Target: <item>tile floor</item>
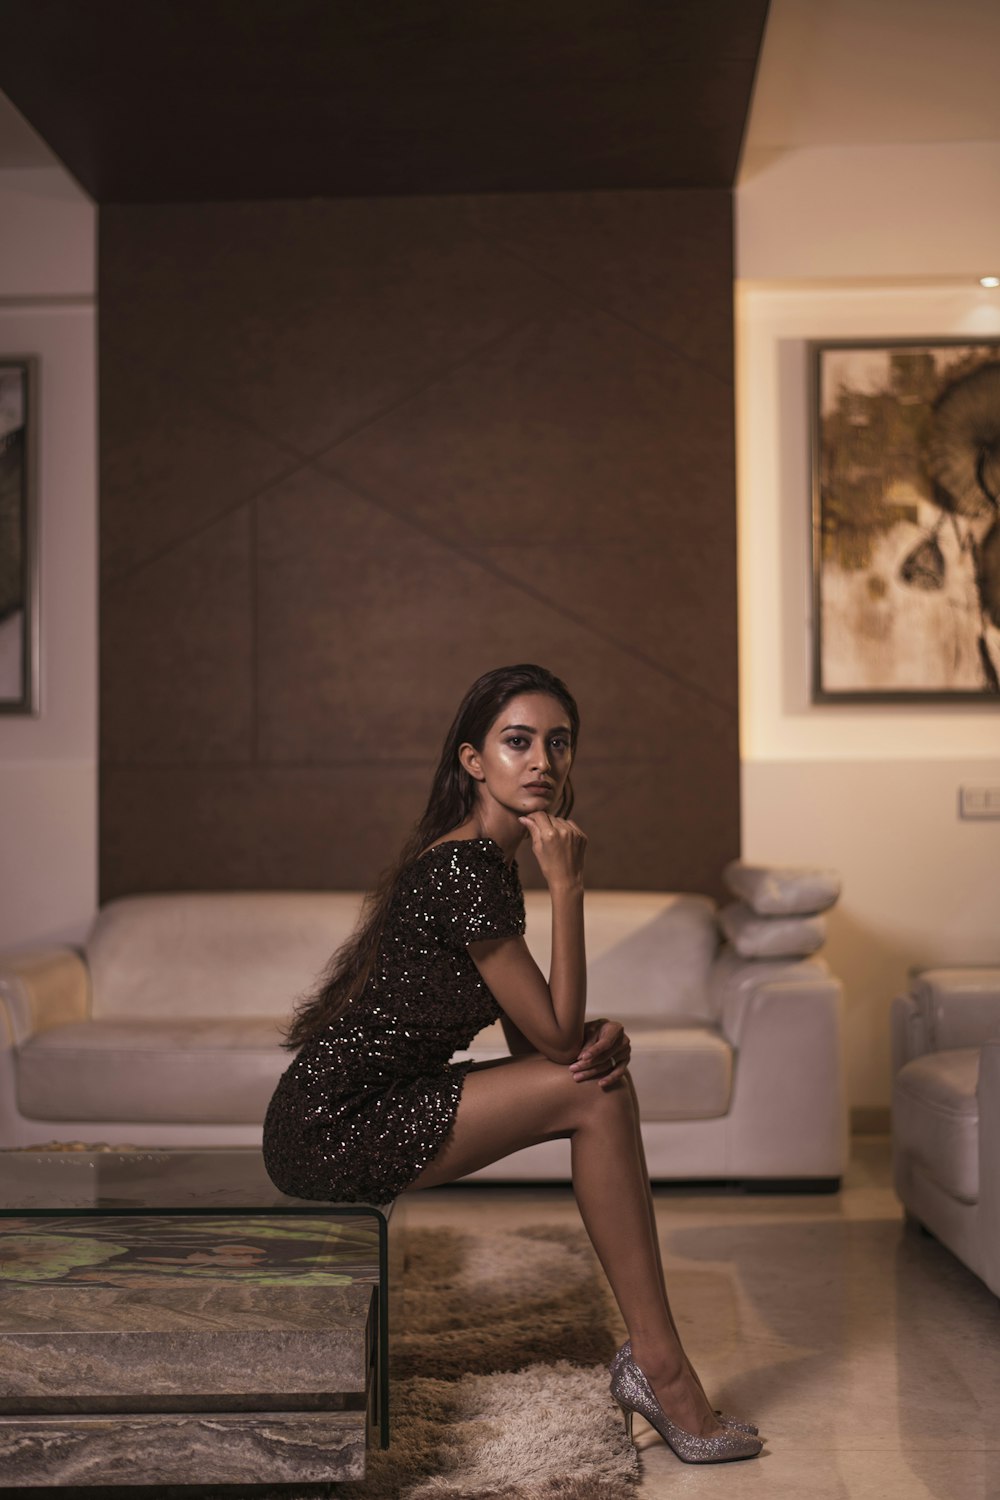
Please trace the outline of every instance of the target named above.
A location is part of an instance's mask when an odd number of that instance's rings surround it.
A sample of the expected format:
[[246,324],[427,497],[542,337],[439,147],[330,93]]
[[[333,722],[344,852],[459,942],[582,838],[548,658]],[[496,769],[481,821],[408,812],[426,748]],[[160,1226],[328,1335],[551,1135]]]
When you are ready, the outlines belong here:
[[[1000,1301],[934,1240],[905,1226],[890,1185],[888,1140],[868,1137],[857,1141],[843,1191],[837,1196],[765,1196],[658,1189],[657,1210],[673,1305],[688,1348],[716,1405],[757,1420],[769,1440],[760,1459],[710,1468],[684,1465],[638,1417],[635,1427],[642,1465],[641,1500],[681,1497],[788,1500],[1000,1500]],[[486,1186],[427,1191],[407,1200],[407,1225],[467,1223],[472,1210],[477,1225],[577,1221],[569,1190]]]

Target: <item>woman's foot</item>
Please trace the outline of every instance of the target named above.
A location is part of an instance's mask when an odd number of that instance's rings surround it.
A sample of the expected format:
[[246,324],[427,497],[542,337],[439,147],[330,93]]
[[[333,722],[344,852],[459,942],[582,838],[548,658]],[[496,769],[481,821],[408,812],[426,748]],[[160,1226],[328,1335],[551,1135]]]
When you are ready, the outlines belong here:
[[[656,1383],[663,1395],[662,1401],[638,1363],[622,1351],[612,1369],[610,1393],[622,1409],[628,1440],[633,1442],[633,1416],[638,1413],[652,1426],[679,1459],[686,1463],[713,1464],[757,1457],[763,1449],[763,1440],[748,1433],[725,1428],[707,1408],[703,1392],[690,1381],[679,1344],[668,1342],[665,1363],[675,1360],[675,1374],[660,1369]],[[676,1421],[663,1409],[663,1400],[674,1403]],[[651,1363],[657,1358],[654,1354],[646,1357]],[[686,1420],[689,1425],[686,1429],[679,1424]]]
[[[754,1424],[732,1416],[717,1408],[713,1408],[714,1414],[722,1427],[737,1430],[755,1437],[759,1435],[759,1428]],[[627,1339],[617,1352],[611,1366],[612,1375],[623,1360],[632,1357],[631,1341]],[[693,1366],[685,1352],[683,1356],[687,1371],[691,1379],[701,1391],[705,1398],[706,1403],[710,1405],[707,1394]]]
[[699,1438],[710,1438],[724,1431],[690,1365],[684,1356],[671,1362],[670,1358],[652,1347],[648,1348],[632,1340],[632,1356],[643,1373],[666,1416],[686,1433]]

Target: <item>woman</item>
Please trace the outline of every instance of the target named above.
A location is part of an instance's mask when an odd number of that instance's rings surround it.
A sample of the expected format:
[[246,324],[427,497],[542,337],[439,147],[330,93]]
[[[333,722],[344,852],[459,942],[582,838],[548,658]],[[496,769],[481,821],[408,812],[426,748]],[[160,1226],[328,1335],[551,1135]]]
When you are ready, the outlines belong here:
[[[333,957],[319,990],[297,1010],[286,1043],[298,1053],[278,1084],[264,1127],[265,1164],[277,1187],[298,1197],[383,1202],[407,1190],[445,1184],[535,1142],[567,1137],[571,1140],[573,1187],[586,1228],[611,1284],[630,1336],[612,1365],[612,1388],[631,1436],[633,1412],[641,1412],[685,1462],[715,1462],[755,1456],[762,1446],[754,1428],[713,1412],[683,1348],[667,1301],[625,1033],[617,1022],[584,1020],[586,985],[583,914],[584,834],[569,817],[573,799],[570,776],[579,730],[578,708],[563,682],[539,666],[522,665],[488,672],[470,688],[448,733],[426,811],[399,859],[369,899],[354,935]],[[552,960],[547,982],[524,943],[524,904],[514,857],[526,836],[549,888],[552,907]],[[501,1020],[511,1056],[490,1064],[449,1061],[482,1027]]]

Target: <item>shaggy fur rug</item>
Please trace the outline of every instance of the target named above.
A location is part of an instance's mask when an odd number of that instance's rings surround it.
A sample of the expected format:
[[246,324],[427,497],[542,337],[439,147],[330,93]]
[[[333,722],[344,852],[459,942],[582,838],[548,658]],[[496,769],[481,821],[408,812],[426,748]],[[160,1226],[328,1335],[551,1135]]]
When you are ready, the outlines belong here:
[[630,1495],[638,1471],[634,1451],[626,1441],[617,1406],[610,1401],[606,1368],[579,1367],[562,1360],[528,1365],[514,1372],[464,1376],[451,1382],[414,1376],[398,1386],[392,1449],[369,1454],[368,1476],[364,1484],[335,1486],[331,1493],[372,1500],[539,1500],[621,1500]]
[[616,1348],[612,1304],[596,1260],[582,1231],[543,1225],[503,1234],[477,1234],[427,1229],[407,1234],[403,1306],[392,1336],[392,1446],[388,1451],[370,1450],[365,1483],[332,1487],[332,1493],[350,1500],[595,1500],[627,1500],[639,1475],[635,1451],[626,1440],[618,1408],[609,1395],[607,1364]]

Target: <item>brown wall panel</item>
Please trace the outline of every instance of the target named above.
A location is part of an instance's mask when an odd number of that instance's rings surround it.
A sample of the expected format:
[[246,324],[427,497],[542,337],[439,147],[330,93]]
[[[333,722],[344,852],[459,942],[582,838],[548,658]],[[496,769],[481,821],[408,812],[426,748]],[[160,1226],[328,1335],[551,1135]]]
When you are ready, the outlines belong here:
[[202,394],[194,388],[182,363],[176,369],[141,355],[118,354],[105,340],[101,362],[102,391],[113,404],[108,422],[120,438],[103,443],[101,473],[101,538],[102,582],[106,587],[163,554],[168,554],[230,511],[243,509],[257,489],[271,484],[296,463],[281,448],[220,409],[206,405]]
[[670,192],[492,195],[471,200],[474,223],[508,253],[530,265],[584,305],[602,309],[713,372],[725,382],[732,380],[731,249],[731,205],[728,193],[678,189]]
[[273,768],[250,765],[103,767],[101,779],[103,852],[119,883],[108,895],[154,890],[275,889],[351,889],[372,884],[397,847],[400,829],[410,826],[422,809],[430,767],[366,764],[344,766]]
[[118,764],[177,763],[245,759],[252,750],[254,709],[254,629],[251,589],[253,563],[251,517],[243,507],[104,585],[101,600],[101,630],[109,648],[102,652],[101,731],[102,759]]
[[102,491],[102,898],[149,889],[355,887],[373,880],[419,811],[444,731],[459,696],[479,672],[507,661],[540,660],[569,681],[584,713],[576,813],[591,835],[588,868],[595,886],[718,890],[719,870],[739,847],[731,305],[731,219],[727,192],[683,192],[109,207],[101,215]]

